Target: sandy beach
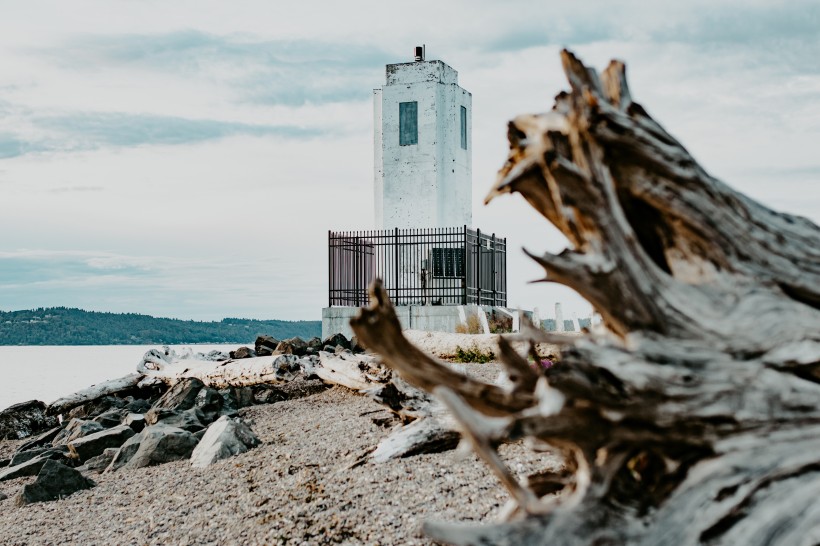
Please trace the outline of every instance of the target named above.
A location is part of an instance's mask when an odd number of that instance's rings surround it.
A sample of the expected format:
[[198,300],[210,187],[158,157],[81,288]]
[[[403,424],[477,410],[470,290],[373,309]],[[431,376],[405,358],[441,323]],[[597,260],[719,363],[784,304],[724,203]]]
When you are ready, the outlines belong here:
[[[506,492],[473,453],[461,457],[454,452],[421,455],[384,463],[368,460],[355,468],[350,466],[386,436],[390,429],[373,422],[373,416],[386,416],[382,406],[365,396],[338,386],[319,391],[318,382],[299,387],[309,396],[241,409],[241,413],[264,444],[257,448],[204,469],[194,469],[184,460],[153,467],[102,474],[87,474],[99,484],[93,489],[78,492],[63,500],[15,508],[12,498],[24,484],[33,481],[34,477],[0,482],[0,491],[10,498],[0,501],[0,544],[43,544],[433,544],[418,532],[424,519],[491,522],[508,499]],[[500,453],[515,473],[521,476],[543,469],[557,469],[561,464],[554,455],[534,453],[518,443],[501,446]],[[498,364],[468,364],[468,373],[491,381],[499,371]],[[0,458],[7,457],[21,441],[0,441]]]

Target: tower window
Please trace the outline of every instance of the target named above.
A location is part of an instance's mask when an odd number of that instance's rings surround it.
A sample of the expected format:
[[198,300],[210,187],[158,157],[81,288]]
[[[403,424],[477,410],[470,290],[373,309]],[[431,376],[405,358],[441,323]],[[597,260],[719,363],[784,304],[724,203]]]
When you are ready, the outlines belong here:
[[418,142],[418,110],[417,101],[411,102],[401,102],[399,105],[399,134],[401,146],[410,145],[416,145]]
[[465,150],[467,149],[467,110],[465,106],[460,106],[460,124],[461,144],[461,148]]

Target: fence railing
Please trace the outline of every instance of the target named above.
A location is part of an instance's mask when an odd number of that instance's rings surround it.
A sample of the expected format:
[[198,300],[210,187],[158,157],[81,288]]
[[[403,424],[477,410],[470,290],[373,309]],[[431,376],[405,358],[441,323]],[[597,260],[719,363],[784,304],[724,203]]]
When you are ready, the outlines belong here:
[[470,304],[506,306],[507,300],[506,256],[506,240],[465,227],[451,228],[374,230],[368,231],[329,232],[329,305],[362,306],[368,303],[367,287],[374,278],[381,277],[394,305],[449,305]]

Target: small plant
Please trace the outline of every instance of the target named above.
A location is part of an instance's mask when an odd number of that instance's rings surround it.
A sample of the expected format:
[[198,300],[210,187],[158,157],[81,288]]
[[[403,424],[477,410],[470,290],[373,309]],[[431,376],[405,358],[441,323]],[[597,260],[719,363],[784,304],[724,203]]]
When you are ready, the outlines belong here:
[[455,329],[456,333],[467,334],[477,334],[482,333],[483,330],[479,318],[475,315],[471,315],[465,320],[467,321],[457,324]]
[[512,332],[513,321],[511,317],[494,312],[489,322],[490,332],[494,334],[507,333]]
[[473,345],[472,347],[465,349],[460,346],[457,346],[454,361],[460,363],[487,363],[492,361],[496,358],[492,351],[482,352],[477,346]]

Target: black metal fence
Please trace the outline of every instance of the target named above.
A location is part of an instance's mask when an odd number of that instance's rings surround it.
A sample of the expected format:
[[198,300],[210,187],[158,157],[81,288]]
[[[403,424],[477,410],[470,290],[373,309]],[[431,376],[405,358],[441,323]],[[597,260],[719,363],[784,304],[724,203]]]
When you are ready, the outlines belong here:
[[506,239],[465,228],[402,229],[342,232],[329,232],[329,305],[362,306],[368,303],[367,287],[375,277],[382,279],[394,305],[449,305],[470,304],[506,306],[507,300],[506,256]]

